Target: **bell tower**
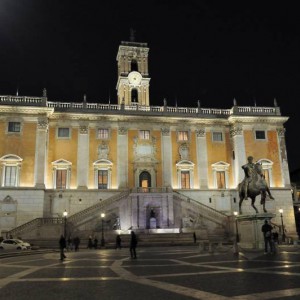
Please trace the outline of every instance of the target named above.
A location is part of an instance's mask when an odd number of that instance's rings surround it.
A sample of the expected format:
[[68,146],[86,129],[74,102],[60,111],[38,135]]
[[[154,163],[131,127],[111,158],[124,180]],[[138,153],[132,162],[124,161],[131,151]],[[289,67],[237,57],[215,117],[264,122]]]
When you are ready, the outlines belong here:
[[118,97],[118,104],[131,105],[136,105],[149,106],[149,86],[150,78],[148,72],[148,56],[149,48],[147,47],[147,43],[143,43],[135,42],[134,33],[132,29],[131,32],[130,41],[126,42],[122,41],[119,47],[117,56],[118,68],[118,79],[116,88]]

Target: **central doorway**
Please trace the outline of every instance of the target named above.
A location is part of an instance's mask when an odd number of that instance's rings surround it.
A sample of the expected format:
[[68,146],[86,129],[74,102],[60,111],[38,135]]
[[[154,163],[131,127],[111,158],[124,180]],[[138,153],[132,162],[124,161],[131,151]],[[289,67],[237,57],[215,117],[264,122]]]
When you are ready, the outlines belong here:
[[144,171],[140,173],[139,180],[139,186],[146,190],[151,187],[151,176],[149,172],[145,171]]

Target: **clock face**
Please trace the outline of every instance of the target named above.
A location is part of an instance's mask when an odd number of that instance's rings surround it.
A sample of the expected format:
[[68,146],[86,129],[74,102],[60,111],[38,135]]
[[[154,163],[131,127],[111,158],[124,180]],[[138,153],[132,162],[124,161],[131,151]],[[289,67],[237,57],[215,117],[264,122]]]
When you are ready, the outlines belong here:
[[137,71],[133,71],[129,73],[128,77],[129,83],[135,85],[135,86],[139,85],[142,79],[142,75],[138,72]]

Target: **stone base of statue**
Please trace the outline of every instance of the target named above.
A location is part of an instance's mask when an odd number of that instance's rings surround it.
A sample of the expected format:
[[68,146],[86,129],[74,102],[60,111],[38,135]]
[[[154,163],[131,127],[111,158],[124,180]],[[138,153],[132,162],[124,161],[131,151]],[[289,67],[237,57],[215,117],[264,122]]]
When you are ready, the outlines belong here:
[[239,238],[239,242],[238,244],[241,249],[264,249],[264,239],[263,234],[261,230],[263,224],[265,220],[270,220],[277,215],[270,213],[261,213],[263,214],[247,215],[238,215],[236,221],[237,221],[236,225],[238,226]]
[[157,225],[156,218],[152,217],[151,219],[150,217],[150,229],[156,229],[157,227]]

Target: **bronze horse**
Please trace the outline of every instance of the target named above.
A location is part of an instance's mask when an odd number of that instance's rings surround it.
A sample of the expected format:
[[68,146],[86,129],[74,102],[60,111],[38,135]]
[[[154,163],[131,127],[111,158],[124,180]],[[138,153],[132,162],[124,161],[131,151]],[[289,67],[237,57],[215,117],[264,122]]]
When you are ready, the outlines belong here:
[[[248,187],[247,198],[248,196],[251,200],[251,205],[258,214],[258,210],[254,204],[255,202],[256,196],[261,195],[261,203],[263,206],[263,210],[266,214],[267,211],[265,207],[265,203],[267,192],[270,193],[267,183],[264,178],[263,175],[262,171],[262,167],[260,163],[256,163],[253,171],[252,174]],[[243,201],[245,197],[245,187],[244,183],[244,179],[238,186],[239,196],[240,199],[239,204],[239,214],[242,214],[242,210],[241,208]]]

